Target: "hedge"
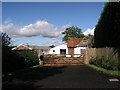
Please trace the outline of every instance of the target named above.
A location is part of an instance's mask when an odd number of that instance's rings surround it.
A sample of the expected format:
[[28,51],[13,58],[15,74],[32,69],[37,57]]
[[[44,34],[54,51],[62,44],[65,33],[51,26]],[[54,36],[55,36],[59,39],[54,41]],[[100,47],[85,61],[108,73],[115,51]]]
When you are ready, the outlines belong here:
[[7,73],[17,70],[26,68],[32,66],[40,64],[39,63],[37,52],[36,52],[32,50],[30,51],[26,50],[16,51],[12,51],[8,49],[3,49],[2,52],[2,73]]
[[100,67],[104,68],[108,70],[120,70],[118,60],[117,60],[113,58],[109,58],[108,56],[108,58],[96,56],[97,57],[91,58],[90,63],[91,64],[93,64]]

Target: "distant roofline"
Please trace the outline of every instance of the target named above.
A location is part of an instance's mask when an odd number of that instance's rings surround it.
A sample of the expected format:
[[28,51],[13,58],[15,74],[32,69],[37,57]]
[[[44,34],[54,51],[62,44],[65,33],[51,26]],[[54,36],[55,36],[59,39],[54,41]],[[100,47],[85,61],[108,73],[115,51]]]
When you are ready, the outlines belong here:
[[33,49],[23,44],[20,44],[11,49],[12,50],[13,50],[21,46],[23,46],[31,50]]

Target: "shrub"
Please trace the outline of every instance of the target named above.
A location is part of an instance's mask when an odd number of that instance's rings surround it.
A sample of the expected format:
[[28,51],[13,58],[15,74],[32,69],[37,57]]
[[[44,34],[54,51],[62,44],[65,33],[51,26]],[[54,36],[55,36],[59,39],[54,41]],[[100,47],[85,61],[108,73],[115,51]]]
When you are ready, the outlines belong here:
[[95,64],[93,65],[101,66],[102,62],[102,58],[98,57],[97,55],[96,57],[92,57],[90,61],[90,64]]
[[37,52],[33,51],[27,51],[29,50],[23,51],[11,51],[10,49],[6,49],[5,51],[5,48],[2,52],[2,73],[6,73],[21,69],[32,66],[40,64],[39,63]]
[[21,69],[25,67],[24,60],[24,58],[19,56],[18,54],[9,50],[3,50],[2,53],[2,73],[6,73],[11,72],[16,70]]
[[20,51],[16,51],[17,54],[21,56],[19,57],[23,57],[24,58],[24,62],[25,66],[28,66],[26,67],[35,65],[39,64],[39,60],[38,57],[37,52],[36,52],[32,50],[22,50]]
[[118,70],[119,68],[118,67],[118,63],[117,59],[113,58],[114,57],[110,58],[112,57],[108,58],[110,57],[106,58],[102,56],[102,57],[97,56],[92,58],[91,57],[90,64],[93,64],[100,67],[104,68],[108,70]]

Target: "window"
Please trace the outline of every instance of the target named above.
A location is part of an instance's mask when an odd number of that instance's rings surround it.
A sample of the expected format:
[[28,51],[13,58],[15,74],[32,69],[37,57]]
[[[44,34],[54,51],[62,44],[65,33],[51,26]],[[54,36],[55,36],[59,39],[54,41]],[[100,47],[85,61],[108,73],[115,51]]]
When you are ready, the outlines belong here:
[[81,49],[81,53],[82,55],[86,53],[86,50],[85,49]]
[[60,49],[60,54],[66,54],[66,49]]
[[55,50],[52,51],[55,52]]

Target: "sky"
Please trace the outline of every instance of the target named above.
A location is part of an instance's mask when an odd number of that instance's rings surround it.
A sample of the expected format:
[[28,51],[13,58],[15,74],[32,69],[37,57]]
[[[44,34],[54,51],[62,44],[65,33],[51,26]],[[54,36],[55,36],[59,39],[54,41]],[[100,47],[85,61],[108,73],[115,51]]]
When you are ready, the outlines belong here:
[[27,44],[32,45],[47,46],[54,45],[56,46],[64,43],[62,40],[63,36],[65,36],[60,33],[62,32],[67,28],[74,25],[75,26],[79,27],[85,35],[89,34],[94,34],[95,25],[97,24],[99,18],[102,11],[104,7],[105,2],[3,2],[2,5],[2,27],[0,27],[0,32],[6,32],[12,39],[12,45]]

